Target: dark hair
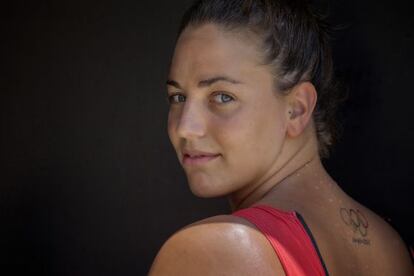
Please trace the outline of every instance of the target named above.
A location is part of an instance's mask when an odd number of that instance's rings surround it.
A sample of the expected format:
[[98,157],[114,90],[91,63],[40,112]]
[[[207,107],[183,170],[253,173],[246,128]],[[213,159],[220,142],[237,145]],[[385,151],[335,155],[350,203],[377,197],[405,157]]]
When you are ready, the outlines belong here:
[[319,144],[319,153],[322,158],[327,158],[329,154],[329,148],[337,138],[337,127],[335,121],[335,115],[338,99],[337,86],[334,80],[334,72],[330,44],[329,46],[330,30],[324,18],[312,10],[308,2],[303,0],[198,0],[184,14],[179,30],[178,35],[189,25],[195,26],[207,23],[214,23],[228,31],[243,30],[250,31],[258,35],[262,40],[261,42],[265,64],[270,64],[274,70],[278,91],[288,93],[290,89],[300,82],[309,80],[315,87],[318,94],[318,101],[313,115]]

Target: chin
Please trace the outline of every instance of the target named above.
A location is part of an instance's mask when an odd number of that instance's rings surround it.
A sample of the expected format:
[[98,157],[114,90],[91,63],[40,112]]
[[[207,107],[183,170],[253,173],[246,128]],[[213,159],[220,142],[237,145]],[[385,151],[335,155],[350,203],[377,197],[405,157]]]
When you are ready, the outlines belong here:
[[209,184],[201,181],[201,182],[188,181],[191,192],[196,196],[202,198],[210,198],[221,197],[226,195],[229,193],[227,193],[221,189],[216,189],[218,188],[214,185]]

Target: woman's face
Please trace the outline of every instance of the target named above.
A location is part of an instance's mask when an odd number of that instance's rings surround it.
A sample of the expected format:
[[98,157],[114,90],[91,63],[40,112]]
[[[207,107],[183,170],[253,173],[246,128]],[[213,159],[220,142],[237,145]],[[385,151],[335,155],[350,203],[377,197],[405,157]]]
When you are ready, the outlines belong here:
[[246,35],[232,33],[221,30],[215,24],[207,24],[196,27],[189,27],[181,35],[176,46],[167,83],[170,106],[168,121],[169,136],[187,176],[191,190],[196,195],[203,197],[224,196],[264,180],[276,172],[275,164],[283,147],[286,133],[287,111],[287,104],[282,96],[278,96],[274,88],[274,79],[268,66],[260,65],[261,59],[253,40]]

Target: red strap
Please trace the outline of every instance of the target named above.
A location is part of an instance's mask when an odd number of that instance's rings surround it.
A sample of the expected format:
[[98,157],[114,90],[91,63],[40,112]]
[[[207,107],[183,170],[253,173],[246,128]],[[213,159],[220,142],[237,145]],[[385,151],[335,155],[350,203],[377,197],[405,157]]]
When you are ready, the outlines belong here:
[[252,207],[236,211],[232,215],[244,218],[252,223],[264,234],[271,244],[277,255],[287,276],[291,276],[326,275],[318,255],[310,237],[297,217],[295,211],[289,212],[279,210],[269,206],[261,205],[257,205]]

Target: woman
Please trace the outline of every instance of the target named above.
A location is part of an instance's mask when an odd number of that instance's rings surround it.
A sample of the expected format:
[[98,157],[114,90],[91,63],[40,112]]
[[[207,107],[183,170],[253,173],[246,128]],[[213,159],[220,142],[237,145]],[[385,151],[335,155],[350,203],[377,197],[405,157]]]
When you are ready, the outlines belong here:
[[201,197],[214,197],[227,195],[233,211],[232,215],[221,215],[201,220],[182,229],[169,238],[156,257],[150,271],[150,275],[329,275],[413,275],[413,268],[405,246],[398,234],[378,216],[345,194],[325,170],[321,163],[334,139],[333,113],[337,95],[333,79],[332,59],[328,42],[328,29],[322,20],[311,11],[304,1],[282,0],[267,1],[243,0],[197,1],[187,12],[180,29],[167,83],[170,106],[168,128],[169,136],[187,176],[192,193]]

